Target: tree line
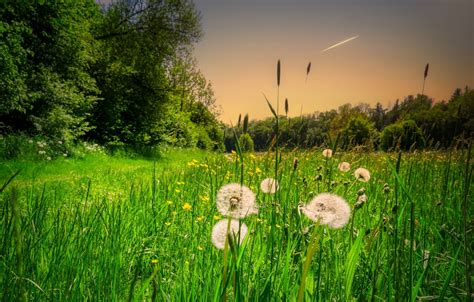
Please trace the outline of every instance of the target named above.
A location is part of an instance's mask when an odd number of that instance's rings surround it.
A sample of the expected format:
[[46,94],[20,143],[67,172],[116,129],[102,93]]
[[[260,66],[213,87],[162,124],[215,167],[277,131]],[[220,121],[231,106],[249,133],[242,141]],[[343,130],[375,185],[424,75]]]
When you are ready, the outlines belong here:
[[[218,110],[212,87],[199,70],[193,55],[193,47],[202,36],[201,17],[191,0],[116,0],[103,7],[92,0],[5,0],[0,3],[0,136],[22,135],[64,142],[91,141],[107,147],[167,145],[229,151],[235,149],[236,137],[243,149],[260,151],[271,149],[275,143],[275,118],[270,118],[259,121],[250,121],[246,115],[234,128],[218,122]],[[341,106],[337,109],[289,118],[285,115],[279,117],[279,145],[288,148],[311,148],[315,146],[331,146],[337,141],[338,147],[347,149],[357,147],[388,150],[433,147],[448,147],[459,140],[472,138],[474,130],[474,91],[468,87],[455,91],[449,101],[435,102],[424,94],[411,96],[389,108],[385,108],[379,103],[373,108],[367,104]],[[284,109],[288,112],[290,104],[286,100]],[[426,80],[428,69],[427,64],[424,76]],[[306,73],[311,72],[309,63]]]
[[[365,103],[354,106],[350,104],[344,104],[337,109],[289,118],[285,115],[279,116],[279,145],[288,149],[301,148],[311,148],[319,146],[331,147],[337,143],[337,147],[343,149],[362,148],[368,150],[404,150],[430,148],[448,148],[454,145],[463,147],[472,139],[474,132],[474,90],[466,86],[464,90],[456,89],[448,101],[437,102],[425,95],[409,96],[402,101],[397,100],[391,108],[384,108],[379,102],[373,107]],[[225,146],[227,151],[235,149],[235,134],[239,139],[240,147],[247,150],[265,151],[271,149],[275,144],[276,121],[274,117],[261,120],[248,121],[248,115],[245,115],[244,122],[239,118],[235,127],[227,127],[225,131]],[[288,112],[288,101],[286,100],[285,108]]]
[[31,136],[40,136],[63,141],[88,140],[107,146],[168,144],[173,146],[219,149],[223,146],[223,133],[217,118],[217,110],[212,87],[198,69],[193,54],[193,45],[202,37],[201,18],[192,1],[182,0],[116,0],[106,6],[101,6],[93,0],[29,0],[19,1],[8,0],[0,2],[0,135],[21,134]]

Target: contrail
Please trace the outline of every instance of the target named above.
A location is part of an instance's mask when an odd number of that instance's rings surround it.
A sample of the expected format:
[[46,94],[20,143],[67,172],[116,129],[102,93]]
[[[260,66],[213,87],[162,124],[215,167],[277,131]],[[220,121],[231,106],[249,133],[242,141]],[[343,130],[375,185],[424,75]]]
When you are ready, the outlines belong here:
[[346,43],[359,37],[359,35],[355,35],[357,36],[354,36],[345,40],[335,44],[321,51],[321,52],[325,52],[326,51],[334,48]]

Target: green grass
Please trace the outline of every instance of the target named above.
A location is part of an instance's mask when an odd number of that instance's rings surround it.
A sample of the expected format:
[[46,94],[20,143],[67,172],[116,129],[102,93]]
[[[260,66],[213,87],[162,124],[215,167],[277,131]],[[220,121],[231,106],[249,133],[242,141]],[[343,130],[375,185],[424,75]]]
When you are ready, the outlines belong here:
[[[61,159],[50,161],[0,161],[0,187],[17,169],[22,170],[0,195],[0,301],[86,301],[183,301],[244,300],[253,301],[282,300],[295,301],[298,295],[305,258],[313,231],[313,223],[297,211],[298,202],[307,202],[318,193],[330,191],[344,197],[353,208],[359,188],[365,187],[368,201],[358,210],[353,222],[336,231],[322,226],[314,248],[314,255],[306,276],[304,296],[307,301],[397,301],[445,299],[468,301],[466,279],[466,259],[472,259],[472,243],[469,239],[473,217],[467,206],[472,197],[472,167],[466,151],[411,153],[403,154],[397,165],[398,154],[376,153],[337,153],[329,161],[323,158],[320,150],[313,152],[282,153],[277,173],[280,183],[278,199],[259,191],[260,180],[275,175],[275,153],[244,154],[243,183],[255,191],[260,209],[259,214],[243,218],[250,230],[243,245],[233,247],[226,261],[226,277],[223,283],[224,252],[214,248],[210,240],[212,226],[220,219],[214,203],[217,190],[228,182],[241,182],[241,165],[234,154],[232,162],[225,155],[196,151],[168,150],[157,161],[89,154],[82,159]],[[359,166],[369,169],[373,176],[368,183],[355,181],[352,172]],[[343,173],[337,170],[339,160],[352,163],[351,172]],[[293,157],[300,159],[297,170],[293,173]],[[186,202],[193,206],[189,212],[182,208]],[[422,259],[425,250],[429,251],[429,259]],[[383,190],[386,182],[390,190]]]

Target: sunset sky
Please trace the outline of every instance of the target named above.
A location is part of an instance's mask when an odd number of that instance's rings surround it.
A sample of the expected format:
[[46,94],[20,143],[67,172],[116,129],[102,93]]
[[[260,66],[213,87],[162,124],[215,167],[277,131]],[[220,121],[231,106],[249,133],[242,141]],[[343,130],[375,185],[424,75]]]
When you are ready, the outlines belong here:
[[[204,38],[195,46],[199,67],[208,80],[212,82],[218,103],[221,107],[221,120],[227,123],[235,121],[240,113],[248,113],[251,119],[269,117],[270,113],[262,93],[266,94],[275,105],[277,92],[275,71],[277,59],[281,59],[282,69],[282,81],[280,91],[280,107],[286,97],[290,100],[290,116],[308,113],[336,108],[340,105],[349,102],[356,104],[363,102],[374,104],[378,101],[387,106],[408,95],[421,93],[425,63],[430,63],[430,71],[424,92],[438,101],[449,98],[455,87],[474,86],[473,70],[474,28],[471,18],[474,12],[472,0],[434,0],[428,1],[396,0],[325,0],[304,1],[260,0],[195,0],[196,8],[201,11]],[[325,52],[320,51],[357,34],[358,38]],[[305,84],[306,65],[312,61],[312,70]]]

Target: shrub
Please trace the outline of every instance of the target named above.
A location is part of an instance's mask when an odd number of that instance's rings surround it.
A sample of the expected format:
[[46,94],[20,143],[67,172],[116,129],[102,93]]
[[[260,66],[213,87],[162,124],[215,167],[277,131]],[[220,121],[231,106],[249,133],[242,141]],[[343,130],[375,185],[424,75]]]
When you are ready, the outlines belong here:
[[245,152],[253,152],[254,150],[254,143],[251,137],[248,133],[245,133],[241,135],[239,139],[239,143],[242,151]]
[[385,150],[391,150],[395,149],[408,150],[413,147],[422,148],[425,146],[425,140],[421,130],[416,124],[413,120],[405,120],[388,126],[384,129],[381,135],[381,147]]

